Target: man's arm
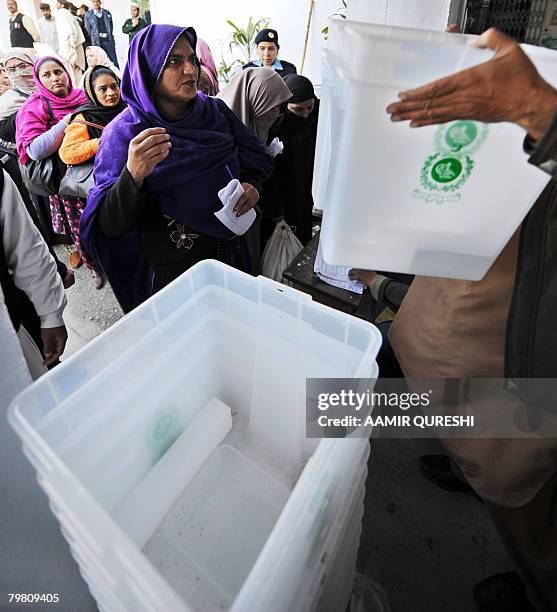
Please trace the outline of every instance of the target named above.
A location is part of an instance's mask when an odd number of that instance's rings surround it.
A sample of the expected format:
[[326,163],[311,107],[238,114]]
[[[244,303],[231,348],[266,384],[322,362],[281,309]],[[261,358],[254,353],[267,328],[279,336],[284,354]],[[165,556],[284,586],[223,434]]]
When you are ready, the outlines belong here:
[[62,314],[66,305],[66,295],[55,262],[49,252],[46,244],[31,219],[12,179],[4,171],[4,187],[2,195],[1,214],[3,234],[3,243],[6,254],[6,260],[16,286],[25,292],[34,305],[41,320],[41,327],[56,327],[63,324]]
[[529,162],[548,173],[555,179],[557,179],[557,113],[555,113],[551,122],[544,135],[539,141],[535,141],[529,134],[526,138],[524,145],[525,152],[530,155]]
[[85,27],[89,35],[93,42],[93,29],[89,19],[89,17],[87,13],[83,18]]
[[133,24],[132,26],[132,21],[131,19],[127,19],[122,28],[122,32],[129,35],[134,29]]
[[49,365],[57,361],[64,349],[67,336],[62,315],[67,302],[64,288],[55,263],[39,231],[33,223],[17,189],[11,178],[4,171],[4,186],[0,208],[0,219],[2,227],[2,241],[5,251],[7,264],[15,285],[25,293],[32,302],[39,317],[44,345],[45,365]]
[[22,22],[24,27],[29,33],[33,39],[35,43],[41,42],[40,34],[37,29],[33,20],[27,15],[23,15]]
[[496,52],[493,58],[483,63],[413,90],[399,93],[400,100],[386,107],[392,121],[410,121],[410,127],[416,127],[443,123],[459,119],[470,119],[488,123],[499,122],[511,122],[523,127],[532,138],[539,140],[548,128],[557,108],[557,91],[542,78],[530,60],[514,40],[491,28],[474,41],[475,46],[492,49]]
[[107,30],[108,34],[113,37],[113,20],[110,11],[106,11],[106,9],[103,9],[105,13],[105,22]]

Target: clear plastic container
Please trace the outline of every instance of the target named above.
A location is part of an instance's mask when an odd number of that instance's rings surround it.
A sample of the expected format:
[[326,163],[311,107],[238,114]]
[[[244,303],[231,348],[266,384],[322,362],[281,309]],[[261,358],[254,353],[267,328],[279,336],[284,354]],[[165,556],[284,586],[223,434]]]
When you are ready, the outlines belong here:
[[[242,612],[291,610],[292,598],[309,611],[330,581],[322,559],[356,558],[357,541],[341,551],[340,542],[349,522],[361,515],[362,476],[370,446],[366,439],[305,440],[305,377],[376,377],[376,358],[381,336],[373,325],[312,302],[307,295],[264,278],[255,279],[217,262],[207,261],[196,266],[18,396],[10,408],[9,419],[23,441],[24,452],[32,462],[74,556],[101,610],[197,612],[219,610]],[[334,588],[336,596],[347,601],[353,572],[348,570],[345,581]]]
[[[489,59],[493,52],[470,47],[467,36],[360,23],[337,19],[330,22],[330,39],[324,55],[323,109],[318,130],[316,165],[313,190],[316,208],[324,210],[321,237],[325,261],[333,265],[472,280],[481,279],[522,221],[548,181],[549,176],[528,163],[522,147],[525,132],[513,125],[458,121],[440,126],[409,129],[407,122],[393,123],[386,112],[387,105],[397,99],[400,91],[418,86]],[[557,56],[556,52],[526,47],[527,51],[547,79],[557,84]]]

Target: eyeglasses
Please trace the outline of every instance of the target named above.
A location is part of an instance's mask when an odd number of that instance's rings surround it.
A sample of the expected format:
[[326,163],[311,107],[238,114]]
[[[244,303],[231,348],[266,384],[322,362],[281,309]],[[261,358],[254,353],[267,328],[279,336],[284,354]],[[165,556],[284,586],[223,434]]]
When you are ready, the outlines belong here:
[[32,73],[32,67],[30,64],[24,63],[23,62],[18,65],[14,67],[12,67],[6,68],[7,73],[10,75],[14,76],[28,70]]

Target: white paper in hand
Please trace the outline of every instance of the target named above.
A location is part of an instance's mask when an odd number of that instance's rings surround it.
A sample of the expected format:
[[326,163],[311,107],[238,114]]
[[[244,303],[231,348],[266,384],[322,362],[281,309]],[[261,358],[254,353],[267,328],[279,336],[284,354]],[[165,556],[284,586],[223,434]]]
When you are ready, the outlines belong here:
[[284,145],[282,141],[280,141],[278,137],[275,137],[272,142],[268,145],[266,149],[266,153],[273,158],[280,154],[282,154],[284,149]]
[[236,178],[229,182],[227,186],[218,192],[218,196],[223,204],[223,208],[219,211],[214,213],[217,218],[229,229],[238,236],[245,234],[256,219],[256,211],[252,208],[243,215],[238,217],[234,211],[234,207],[245,191],[241,184]]

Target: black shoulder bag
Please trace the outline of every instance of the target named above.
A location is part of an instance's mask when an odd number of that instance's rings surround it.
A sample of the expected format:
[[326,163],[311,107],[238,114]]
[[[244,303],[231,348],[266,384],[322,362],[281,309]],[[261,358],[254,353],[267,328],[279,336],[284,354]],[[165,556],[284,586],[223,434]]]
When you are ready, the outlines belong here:
[[[92,158],[78,165],[68,165],[66,172],[62,178],[58,192],[63,195],[86,199],[89,191],[94,185],[94,178],[93,174],[95,159],[95,155]],[[93,127],[101,130],[105,127],[88,121],[83,120],[73,122],[78,123]]]
[[[29,159],[25,165],[21,165],[21,173],[26,186],[29,191],[40,196],[46,196],[58,194],[58,188],[62,174],[60,165],[57,161],[57,155],[55,154],[41,160],[35,160]],[[49,101],[43,99],[46,105],[49,117],[49,130],[56,122]]]

